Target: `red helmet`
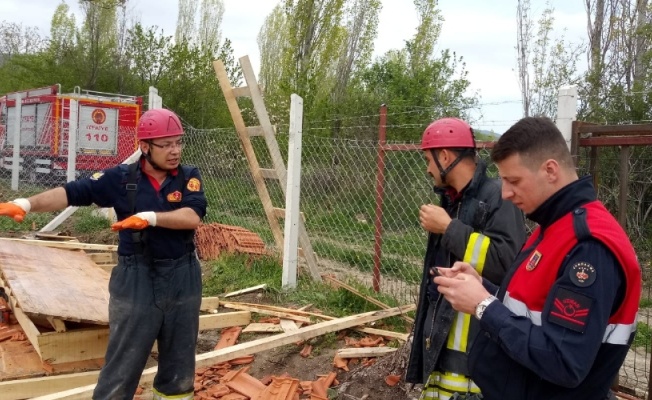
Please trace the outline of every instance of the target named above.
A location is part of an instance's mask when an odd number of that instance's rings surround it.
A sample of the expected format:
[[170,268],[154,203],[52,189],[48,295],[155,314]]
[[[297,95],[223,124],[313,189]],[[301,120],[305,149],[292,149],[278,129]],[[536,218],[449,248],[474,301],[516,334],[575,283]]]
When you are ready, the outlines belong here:
[[432,122],[425,130],[422,137],[421,148],[423,150],[439,148],[475,148],[475,142],[472,127],[465,122],[456,118],[444,118]]
[[179,118],[175,113],[166,109],[152,109],[144,113],[140,118],[137,130],[137,140],[145,140],[168,137],[183,135],[183,128]]

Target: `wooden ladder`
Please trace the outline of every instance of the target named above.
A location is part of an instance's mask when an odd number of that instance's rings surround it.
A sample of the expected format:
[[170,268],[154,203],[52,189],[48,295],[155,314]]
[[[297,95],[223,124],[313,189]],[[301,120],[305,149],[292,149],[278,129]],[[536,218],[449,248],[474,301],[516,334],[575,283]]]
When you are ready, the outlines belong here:
[[[232,88],[225,67],[221,60],[214,61],[213,65],[242,146],[249,164],[250,169],[258,194],[260,198],[277,247],[282,253],[284,246],[284,236],[277,218],[285,218],[285,209],[274,207],[265,180],[277,180],[286,198],[287,170],[275,136],[275,131],[272,125],[255,75],[248,56],[244,56],[239,60],[247,86]],[[317,265],[317,261],[310,242],[303,220],[299,217],[299,252],[304,258],[313,279],[317,281],[322,281]],[[270,154],[273,166],[271,169],[261,168],[253,148],[250,138],[255,136],[263,136]],[[241,111],[237,102],[237,97],[251,97],[260,126],[246,126]]]

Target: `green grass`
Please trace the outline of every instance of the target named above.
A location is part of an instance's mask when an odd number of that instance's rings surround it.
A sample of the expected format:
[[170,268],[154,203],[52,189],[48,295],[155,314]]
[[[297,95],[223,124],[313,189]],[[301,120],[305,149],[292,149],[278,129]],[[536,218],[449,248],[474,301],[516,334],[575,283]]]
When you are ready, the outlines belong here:
[[652,342],[652,328],[646,324],[642,322],[637,322],[637,329],[633,344],[633,347],[641,347],[648,348]]

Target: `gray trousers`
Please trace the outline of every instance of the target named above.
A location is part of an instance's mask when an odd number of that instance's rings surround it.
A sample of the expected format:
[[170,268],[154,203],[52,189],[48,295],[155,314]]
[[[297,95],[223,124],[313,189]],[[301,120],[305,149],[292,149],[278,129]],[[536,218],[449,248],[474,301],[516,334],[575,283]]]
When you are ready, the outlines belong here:
[[118,264],[112,271],[109,286],[109,341],[105,359],[105,364],[100,373],[99,380],[93,394],[93,400],[132,400],[139,380],[155,341],[158,341],[158,370],[154,382],[154,389],[165,395],[179,395],[194,392],[195,352],[199,323],[199,311],[202,294],[200,265],[194,251],[174,260],[151,260],[140,255],[120,257]]

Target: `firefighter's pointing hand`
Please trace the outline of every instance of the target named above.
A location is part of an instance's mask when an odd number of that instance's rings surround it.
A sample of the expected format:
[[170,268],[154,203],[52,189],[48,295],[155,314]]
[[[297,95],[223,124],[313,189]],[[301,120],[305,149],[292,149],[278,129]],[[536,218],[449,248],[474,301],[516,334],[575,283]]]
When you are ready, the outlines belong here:
[[140,212],[121,221],[112,224],[111,229],[114,231],[119,231],[125,229],[130,229],[141,230],[146,228],[149,226],[156,226],[157,219],[155,212]]
[[12,218],[17,222],[22,222],[26,214],[30,211],[31,207],[30,203],[27,199],[23,198],[19,198],[7,203],[0,203],[0,216],[6,216]]

